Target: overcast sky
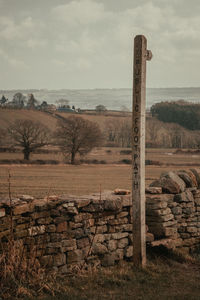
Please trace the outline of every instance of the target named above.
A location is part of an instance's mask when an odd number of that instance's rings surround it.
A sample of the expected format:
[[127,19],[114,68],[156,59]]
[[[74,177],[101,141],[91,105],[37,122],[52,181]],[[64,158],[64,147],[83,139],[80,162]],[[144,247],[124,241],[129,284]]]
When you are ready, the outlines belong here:
[[57,89],[64,88],[69,89],[92,88],[127,88],[132,86],[132,75],[133,37],[138,34],[144,34],[148,41],[148,47],[153,53],[153,60],[147,63],[147,87],[178,87],[200,86],[200,0],[154,0],[150,1],[140,0],[0,0],[0,89],[17,89],[40,88]]

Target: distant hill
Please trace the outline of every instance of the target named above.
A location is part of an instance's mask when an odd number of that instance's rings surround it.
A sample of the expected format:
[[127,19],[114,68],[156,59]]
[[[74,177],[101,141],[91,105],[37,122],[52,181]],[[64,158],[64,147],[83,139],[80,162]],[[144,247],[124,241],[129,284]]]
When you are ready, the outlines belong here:
[[[36,110],[18,109],[10,109],[0,108],[0,128],[5,128],[7,127],[13,122],[17,119],[27,119],[40,122],[47,126],[50,130],[54,131],[56,127],[57,121],[61,115],[61,118],[68,118],[72,113],[70,112],[61,112],[49,113],[41,111]],[[97,123],[103,131],[105,126],[105,122],[108,120],[116,119],[116,116],[123,120],[127,116],[131,117],[131,113],[121,112],[122,113],[116,112],[106,112],[104,116],[104,114],[95,114],[85,112],[86,113],[76,114],[76,115]]]
[[[193,130],[193,131],[185,129],[178,124],[162,122],[154,118],[147,114],[146,131],[146,141],[148,147],[189,148],[200,147],[200,136],[199,131]],[[108,136],[113,134],[117,137],[130,139],[131,131],[131,113],[115,112],[108,111],[104,114],[96,114],[89,112],[82,113],[77,115],[94,122],[98,123],[102,131]],[[47,126],[50,130],[55,131],[58,119],[66,118],[72,115],[72,113],[58,112],[49,113],[40,111],[20,109],[8,109],[0,108],[0,129],[8,127],[10,123],[14,122],[17,119],[27,119],[40,122]],[[114,144],[121,146],[121,142],[118,140],[113,140]],[[110,142],[108,138],[106,142]]]
[[[49,104],[53,104],[59,99],[65,99],[69,100],[70,106],[75,105],[76,108],[86,109],[94,109],[97,105],[101,104],[105,106],[110,110],[120,110],[122,106],[126,106],[130,111],[132,104],[132,88],[118,88],[110,89],[92,89],[72,90],[68,89],[54,90],[41,89],[13,90],[0,90],[0,99],[4,95],[11,101],[15,93],[20,92],[24,94],[25,96],[31,93],[33,93],[36,99],[41,102],[46,100]],[[149,108],[154,104],[161,101],[176,101],[181,99],[197,103],[200,99],[200,88],[198,87],[196,88],[147,88],[146,106]]]
[[0,109],[0,128],[6,128],[13,122],[18,119],[26,119],[40,122],[47,126],[49,129],[54,130],[56,126],[57,120],[53,116],[48,114],[44,112],[31,110],[19,109]]

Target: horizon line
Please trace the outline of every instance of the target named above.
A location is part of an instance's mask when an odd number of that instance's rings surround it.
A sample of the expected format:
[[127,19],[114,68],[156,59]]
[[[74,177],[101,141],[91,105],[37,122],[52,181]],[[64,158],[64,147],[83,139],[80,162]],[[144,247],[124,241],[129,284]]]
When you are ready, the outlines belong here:
[[[121,88],[115,87],[110,88],[106,87],[103,87],[99,88],[57,88],[53,89],[49,88],[20,88],[4,89],[0,89],[1,93],[3,91],[16,91],[20,90],[27,91],[33,90],[40,91],[46,91],[44,90],[51,91],[68,90],[88,90],[114,90],[127,89],[132,90],[132,87],[119,87]],[[172,86],[168,87],[146,87],[146,89],[191,89],[200,88],[200,86]]]

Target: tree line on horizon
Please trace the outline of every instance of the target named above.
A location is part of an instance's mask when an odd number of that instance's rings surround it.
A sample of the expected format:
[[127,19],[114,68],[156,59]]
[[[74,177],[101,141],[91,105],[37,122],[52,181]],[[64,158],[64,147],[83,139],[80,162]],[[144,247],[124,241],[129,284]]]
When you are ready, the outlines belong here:
[[[80,112],[81,110],[80,108],[76,109],[74,105],[69,105],[70,100],[62,98],[55,100],[55,106],[54,104],[50,104],[46,101],[42,101],[41,103],[35,98],[34,94],[31,93],[26,96],[21,93],[22,92],[18,92],[13,95],[13,99],[11,101],[3,95],[0,99],[0,108],[24,109],[30,109],[46,111],[50,111],[54,110],[72,112]],[[107,111],[107,109],[104,105],[100,104],[95,106],[95,111],[99,113],[103,113]]]
[[[56,106],[50,104],[46,101],[42,101],[41,103],[35,98],[34,94],[31,93],[26,96],[21,93],[22,92],[18,92],[13,95],[13,99],[11,101],[3,95],[2,96],[0,100],[0,107],[6,108],[21,109],[25,108],[28,109],[47,110],[52,108],[52,105],[56,110]],[[71,109],[71,107],[69,104],[69,100],[61,98],[55,101],[57,106],[59,107]],[[75,110],[75,106],[72,105],[72,110],[76,111]]]
[[182,101],[170,102],[167,101],[154,104],[151,108],[150,111],[153,117],[155,117],[159,120],[166,123],[176,123],[182,126],[187,129],[192,130],[200,130],[200,104],[195,104],[191,103],[181,100]]

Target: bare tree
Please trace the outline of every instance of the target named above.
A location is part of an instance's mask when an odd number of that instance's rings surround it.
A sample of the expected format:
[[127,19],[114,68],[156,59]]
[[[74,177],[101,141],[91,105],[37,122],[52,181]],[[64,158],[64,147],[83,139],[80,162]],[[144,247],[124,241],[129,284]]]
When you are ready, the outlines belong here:
[[105,133],[108,142],[112,142],[116,143],[119,147],[130,147],[131,143],[131,120],[130,118],[116,119],[112,118],[114,119],[108,120],[106,120],[105,125]]
[[31,109],[35,109],[38,105],[39,104],[38,99],[37,101],[32,93],[30,94],[28,94],[27,107],[27,108]]
[[57,100],[56,101],[56,105],[57,103],[58,107],[70,107],[69,104],[69,100],[62,98]]
[[5,132],[6,134],[5,130],[0,128],[0,145],[1,147],[4,143],[5,139]]
[[125,105],[122,105],[120,109],[122,112],[130,112],[129,108]]
[[170,148],[171,146],[171,136],[169,132],[170,131],[164,130],[166,131],[162,133],[160,139],[160,147],[163,148]]
[[118,138],[119,143],[121,147],[130,147],[131,145],[131,135],[132,131],[131,130],[131,119],[127,118],[122,120],[121,119],[120,126],[120,130]]
[[179,124],[174,123],[172,124],[171,125],[170,131],[171,141],[171,147],[174,148],[181,148],[183,147],[184,133],[184,128],[179,125]]
[[161,122],[155,118],[151,117],[147,117],[146,120],[146,143],[148,146],[149,147],[156,147],[161,144],[160,137],[160,130],[161,130],[163,126],[162,122]]
[[50,132],[48,128],[42,124],[41,123],[29,120],[25,120],[19,119],[21,120],[16,120],[14,123],[9,126],[7,132],[11,143],[15,146],[22,148],[25,160],[29,160],[30,156],[31,153],[35,150],[42,147],[46,145],[50,142]]
[[6,102],[8,102],[8,100],[3,94],[0,100],[0,105],[5,105]]
[[112,118],[114,119],[109,119],[105,121],[104,128],[105,126],[104,130],[106,138],[108,142],[113,142],[117,143],[117,140],[120,128],[120,123],[118,119],[116,119]]
[[103,137],[99,127],[96,123],[86,120],[80,117],[71,116],[65,120],[59,121],[57,130],[55,134],[58,144],[63,154],[70,157],[71,164],[75,164],[75,158],[77,154],[81,155],[81,156],[86,154],[92,150],[95,147],[100,145],[102,141]]
[[103,113],[107,111],[106,107],[105,106],[100,104],[99,106],[98,104],[95,108],[96,112],[101,113]]
[[25,103],[26,97],[20,92],[18,92],[14,94],[12,102],[12,105],[17,108],[23,108]]

